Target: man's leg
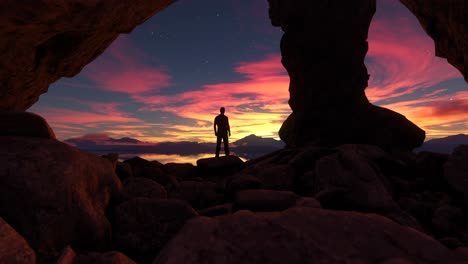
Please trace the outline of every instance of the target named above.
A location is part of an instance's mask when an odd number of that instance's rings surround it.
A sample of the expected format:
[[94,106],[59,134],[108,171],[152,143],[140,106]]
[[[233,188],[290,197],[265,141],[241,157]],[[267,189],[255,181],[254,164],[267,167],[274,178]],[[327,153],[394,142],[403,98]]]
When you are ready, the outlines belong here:
[[229,156],[229,140],[227,135],[223,137],[224,147],[224,149],[226,156]]
[[220,148],[221,144],[221,139],[223,138],[219,136],[217,137],[216,150],[216,156],[214,157],[219,157]]

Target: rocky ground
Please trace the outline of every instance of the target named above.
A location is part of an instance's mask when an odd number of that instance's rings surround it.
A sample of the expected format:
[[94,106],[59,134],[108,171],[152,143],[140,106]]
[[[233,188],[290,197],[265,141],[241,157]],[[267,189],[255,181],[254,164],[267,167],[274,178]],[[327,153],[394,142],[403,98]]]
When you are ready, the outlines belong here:
[[334,148],[308,146],[284,149],[245,163],[235,156],[198,160],[196,165],[171,163],[167,164],[136,158],[120,162],[115,154],[98,157],[57,141],[52,134],[44,135],[49,126],[38,118],[37,136],[33,136],[35,129],[20,126],[8,133],[23,135],[28,131],[26,136],[0,136],[0,263],[276,263],[468,263],[468,146],[460,146],[450,155],[425,152],[419,153],[388,151],[369,145],[344,145]]

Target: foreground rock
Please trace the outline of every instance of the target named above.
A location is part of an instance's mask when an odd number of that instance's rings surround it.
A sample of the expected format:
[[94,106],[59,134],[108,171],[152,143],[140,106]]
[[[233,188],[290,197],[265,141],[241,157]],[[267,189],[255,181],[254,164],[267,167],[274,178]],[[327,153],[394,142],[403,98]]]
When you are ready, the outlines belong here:
[[206,176],[223,176],[235,173],[244,167],[244,162],[240,158],[236,156],[231,155],[229,156],[223,156],[216,158],[208,158],[197,160],[197,166],[201,172]]
[[123,254],[119,252],[113,251],[114,252],[100,253],[91,253],[79,255],[74,258],[73,263],[74,264],[136,264],[136,262],[135,262]]
[[62,77],[72,77],[81,71],[83,67],[92,61],[98,56],[122,33],[127,33],[156,13],[171,4],[175,0],[158,0],[154,1],[138,0],[134,1],[104,0],[89,1],[85,0],[65,1],[34,1],[23,4],[13,0],[0,1],[0,9],[3,13],[0,17],[0,52],[3,56],[0,62],[0,110],[15,110],[24,111],[37,101],[40,95],[47,91],[50,84]]
[[114,241],[117,249],[121,251],[139,263],[148,263],[156,256],[161,248],[180,230],[187,220],[198,215],[188,204],[182,201],[174,200],[166,200],[142,198],[137,198],[121,204],[116,208],[114,228]]
[[51,139],[55,139],[55,135],[53,131],[45,119],[40,116],[33,113],[25,112],[0,112],[0,136],[12,136],[33,137]]
[[10,226],[0,217],[0,263],[25,264],[36,264],[36,256],[34,251],[30,247],[26,241]]
[[202,217],[189,221],[180,232],[165,248],[153,263],[157,264],[170,263],[243,263],[247,264],[264,263],[391,263],[458,263],[452,252],[436,241],[421,233],[409,228],[403,227],[383,217],[372,214],[368,215],[350,212],[341,212],[301,207],[297,207],[271,216],[258,216],[248,211],[240,211],[231,216],[219,217],[215,219]]
[[260,190],[245,190],[237,193],[234,202],[234,210],[238,210],[245,209],[252,211],[281,211],[289,208],[296,204],[298,197],[295,193],[286,191]]
[[444,175],[448,182],[451,187],[458,192],[466,196],[466,202],[468,206],[468,145],[461,145],[455,149],[453,153],[447,162],[444,167]]
[[42,261],[55,256],[68,244],[78,249],[101,249],[109,247],[111,230],[110,225],[105,215],[105,210],[113,197],[120,195],[122,187],[120,182],[115,174],[110,162],[102,158],[78,150],[68,145],[55,140],[35,138],[13,137],[0,137],[0,183],[0,215],[20,233],[30,244]]
[[167,199],[167,193],[164,187],[152,180],[146,178],[138,177],[133,178],[128,178],[123,182],[124,188],[124,194],[129,198],[136,198],[140,197],[156,199]]

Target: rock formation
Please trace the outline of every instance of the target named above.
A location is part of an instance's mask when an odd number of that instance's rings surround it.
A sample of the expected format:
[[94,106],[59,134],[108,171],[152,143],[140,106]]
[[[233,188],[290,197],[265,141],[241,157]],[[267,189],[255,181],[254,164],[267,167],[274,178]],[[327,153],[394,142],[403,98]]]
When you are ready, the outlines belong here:
[[271,263],[357,263],[457,263],[453,253],[432,239],[412,229],[401,226],[378,215],[366,215],[354,212],[343,212],[331,211],[313,208],[296,207],[283,212],[274,214],[257,214],[247,211],[240,211],[228,217],[210,218],[199,218],[189,221],[186,225],[153,262],[153,264],[212,263],[223,263],[227,264],[242,263],[248,264]]
[[400,0],[417,18],[428,35],[434,40],[436,56],[447,58],[448,62],[458,69],[464,76],[468,83],[468,26],[467,22],[468,12],[468,4],[463,0]]
[[0,52],[2,56],[0,63],[0,110],[15,110],[24,111],[37,101],[41,94],[47,92],[49,85],[62,77],[72,77],[81,71],[84,66],[92,61],[98,56],[117,38],[120,33],[128,33],[137,25],[142,23],[159,11],[165,8],[176,0],[137,0],[131,1],[109,0],[29,1],[25,4],[14,0],[0,1]]
[[333,146],[345,143],[362,143],[410,150],[422,144],[425,136],[423,131],[403,116],[390,110],[371,105],[367,99],[364,91],[368,84],[369,77],[364,61],[368,48],[367,40],[370,23],[376,8],[376,0],[342,1],[302,1],[270,0],[270,17],[274,26],[280,26],[285,33],[281,41],[282,62],[290,77],[290,95],[289,104],[293,112],[284,123],[280,131],[280,138],[290,146],[299,146],[309,143]]
[[36,252],[41,261],[49,259],[57,254],[64,247],[69,244],[79,249],[86,249],[90,248],[103,249],[110,245],[111,228],[105,212],[112,198],[120,196],[122,186],[109,161],[91,154],[82,152],[56,140],[31,137],[6,137],[0,136],[0,143],[0,202],[0,215],[19,233],[25,238]]

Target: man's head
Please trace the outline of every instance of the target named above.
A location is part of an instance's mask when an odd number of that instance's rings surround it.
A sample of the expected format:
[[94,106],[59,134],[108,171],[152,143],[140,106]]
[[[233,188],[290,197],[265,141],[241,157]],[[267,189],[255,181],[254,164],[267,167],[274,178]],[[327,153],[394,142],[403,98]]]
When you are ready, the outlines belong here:
[[225,108],[223,107],[220,108],[220,113],[223,114],[225,113]]

